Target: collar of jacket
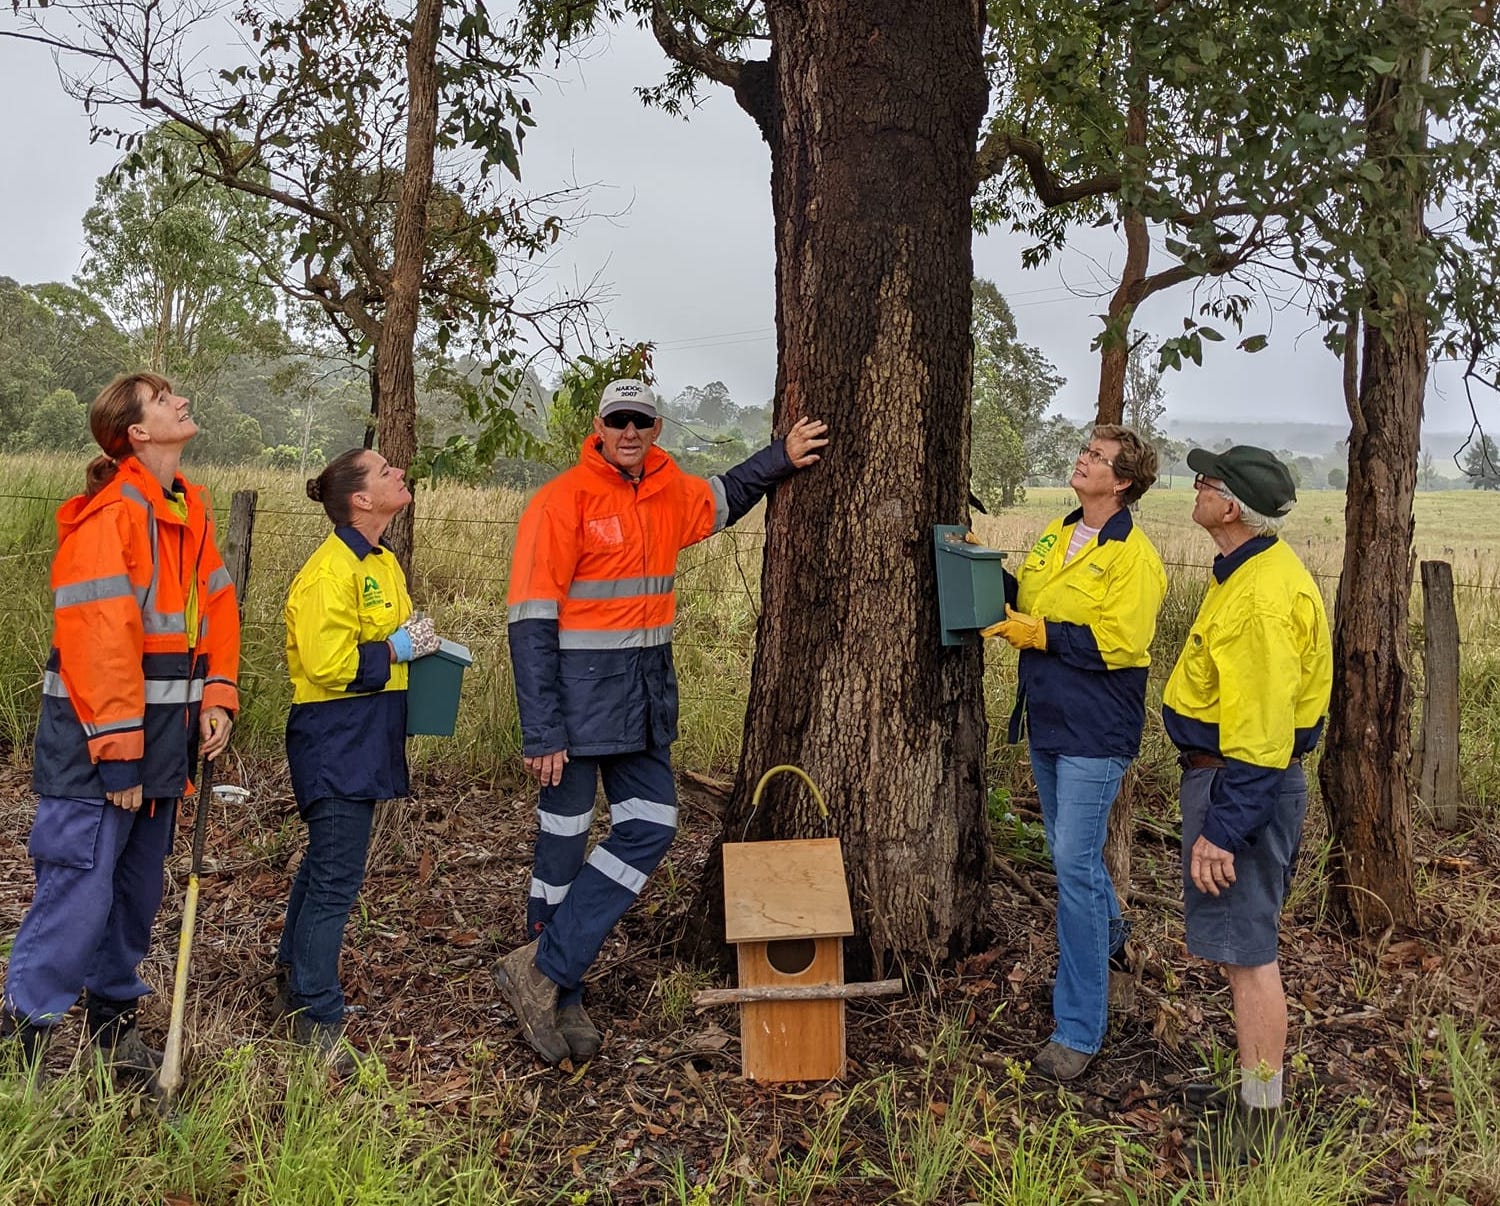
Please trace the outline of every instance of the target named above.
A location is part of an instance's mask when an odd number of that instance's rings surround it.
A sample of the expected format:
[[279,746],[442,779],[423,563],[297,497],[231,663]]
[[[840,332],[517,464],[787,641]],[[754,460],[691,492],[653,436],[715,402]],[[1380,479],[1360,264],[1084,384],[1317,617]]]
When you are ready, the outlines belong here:
[[[95,496],[78,495],[64,503],[57,513],[59,526],[72,526],[102,507],[120,500],[124,486],[133,486],[148,502],[157,521],[182,526],[186,521],[168,505],[162,484],[133,455],[118,460],[116,475]],[[180,473],[173,481],[177,492],[190,511],[198,496],[197,491]]]
[[378,545],[372,545],[365,536],[354,527],[345,525],[336,525],[334,532],[358,559],[362,560],[372,553],[379,555],[382,551],[382,547]]
[[674,462],[671,456],[654,443],[648,451],[644,464],[641,479],[637,482],[633,481],[617,466],[608,461],[603,455],[602,442],[596,435],[590,435],[585,441],[581,450],[579,464],[612,481],[637,487],[644,486]]
[[[1097,543],[1102,546],[1112,540],[1126,540],[1133,528],[1133,520],[1129,507],[1120,507],[1100,529],[1097,536]],[[1079,522],[1083,515],[1083,509],[1079,507],[1065,516],[1063,526],[1070,526]]]
[[1252,537],[1229,554],[1217,554],[1213,564],[1213,574],[1217,582],[1222,585],[1238,568],[1246,563],[1249,559],[1273,546],[1279,538],[1275,534]]

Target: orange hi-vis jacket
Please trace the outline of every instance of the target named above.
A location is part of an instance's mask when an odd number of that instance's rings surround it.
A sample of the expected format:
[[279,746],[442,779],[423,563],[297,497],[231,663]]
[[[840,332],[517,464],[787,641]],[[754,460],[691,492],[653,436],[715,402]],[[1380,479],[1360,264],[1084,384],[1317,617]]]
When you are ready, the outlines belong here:
[[723,474],[707,479],[684,473],[667,452],[651,447],[639,483],[633,483],[603,457],[596,436],[584,443],[578,464],[542,487],[528,504],[518,528],[508,599],[509,639],[526,756],[564,751],[580,756],[607,756],[671,743],[676,738],[678,703],[671,644],[675,612],[674,579],[678,552],[739,519],[792,469],[780,439]]
[[115,478],[92,497],[80,495],[63,504],[57,514],[59,542],[50,577],[55,601],[53,644],[47,661],[32,783],[39,795],[96,799],[140,784],[147,799],[177,798],[185,794],[198,752],[200,708],[216,706],[236,712],[240,625],[234,588],[215,545],[212,514],[206,490],[177,478],[178,500],[186,519],[172,508],[159,482],[133,456],[121,460]]

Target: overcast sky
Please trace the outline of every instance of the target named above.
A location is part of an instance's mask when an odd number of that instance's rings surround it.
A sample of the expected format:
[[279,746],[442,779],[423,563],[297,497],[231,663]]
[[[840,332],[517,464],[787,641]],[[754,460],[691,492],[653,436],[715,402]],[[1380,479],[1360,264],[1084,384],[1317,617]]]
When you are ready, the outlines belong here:
[[[769,155],[752,122],[717,85],[688,121],[648,109],[635,98],[631,88],[659,80],[664,60],[648,36],[631,29],[615,31],[536,95],[537,130],[527,139],[522,159],[524,187],[539,191],[569,181],[595,186],[587,208],[597,215],[556,255],[552,268],[562,284],[597,280],[610,297],[605,309],[611,330],[622,338],[657,342],[656,373],[665,392],[722,379],[738,403],[761,403],[771,396],[775,374],[773,251],[770,226]],[[26,283],[69,279],[79,266],[82,215],[91,203],[95,180],[115,159],[114,147],[90,145],[88,121],[59,87],[51,57],[39,47],[0,37],[0,165],[0,273]],[[1304,315],[1272,315],[1270,348],[1253,356],[1233,351],[1233,339],[1207,349],[1204,368],[1166,374],[1168,417],[1344,422],[1337,365]],[[1089,349],[1104,302],[1077,294],[1099,271],[1117,269],[1124,249],[1108,231],[1090,232],[1091,256],[1070,252],[1039,271],[1020,268],[1021,239],[998,233],[975,238],[975,270],[997,282],[1014,307],[1022,339],[1038,346],[1067,379],[1056,408],[1077,419],[1092,413],[1098,362]],[[1452,371],[1437,374],[1428,402],[1428,423],[1437,430],[1467,427],[1467,405]],[[1183,296],[1180,291],[1148,300],[1139,321],[1159,334],[1180,330]],[[1253,316],[1247,331],[1264,329],[1264,313]]]

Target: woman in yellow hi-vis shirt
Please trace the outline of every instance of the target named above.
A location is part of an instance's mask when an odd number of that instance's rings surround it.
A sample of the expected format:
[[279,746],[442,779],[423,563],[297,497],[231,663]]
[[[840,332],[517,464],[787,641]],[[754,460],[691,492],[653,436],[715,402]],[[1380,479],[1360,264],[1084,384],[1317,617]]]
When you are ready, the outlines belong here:
[[1128,765],[1138,752],[1144,719],[1149,650],[1166,585],[1162,561],[1128,509],[1156,481],[1156,452],[1127,427],[1099,425],[1080,452],[1070,482],[1080,506],[1049,525],[1006,586],[1016,605],[992,631],[1020,650],[1017,697],[1008,739],[1017,742],[1024,715],[1030,756],[1058,887],[1057,925],[1058,967],[1053,998],[1054,1032],[1032,1061],[1037,1072],[1062,1082],[1080,1075],[1100,1048],[1107,1030],[1110,961],[1120,962],[1128,929],[1102,857],[1109,813]]
[[345,926],[363,879],[375,802],[409,793],[405,752],[407,662],[435,651],[440,643],[429,619],[414,617],[404,575],[394,555],[379,544],[391,520],[412,501],[403,473],[375,451],[359,449],[341,454],[306,485],[309,498],[321,503],[335,528],[295,576],[286,602],[287,662],[294,693],[286,730],[287,755],[299,813],[308,829],[308,845],[291,890],[277,958],[279,1004],[292,1015],[296,1040],[323,1054],[340,1073],[352,1070],[353,1056],[343,1040],[344,998],[337,972]]

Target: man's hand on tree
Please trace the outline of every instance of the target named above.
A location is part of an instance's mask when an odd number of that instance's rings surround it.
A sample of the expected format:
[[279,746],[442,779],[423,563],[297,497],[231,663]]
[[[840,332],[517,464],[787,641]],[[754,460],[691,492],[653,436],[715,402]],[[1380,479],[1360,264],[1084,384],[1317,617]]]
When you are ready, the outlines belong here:
[[803,469],[821,460],[818,450],[826,446],[828,441],[825,437],[828,425],[820,420],[804,417],[795,423],[785,438],[784,447],[789,460],[794,468]]

